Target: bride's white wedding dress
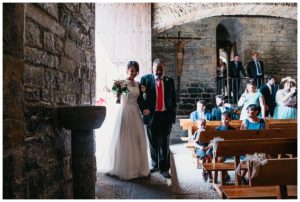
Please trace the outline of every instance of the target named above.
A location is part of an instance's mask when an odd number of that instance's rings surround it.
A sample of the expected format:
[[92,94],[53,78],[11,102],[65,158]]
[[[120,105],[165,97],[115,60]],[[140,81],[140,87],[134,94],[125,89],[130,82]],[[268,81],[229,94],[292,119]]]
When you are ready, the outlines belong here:
[[115,111],[117,111],[114,120],[111,120],[112,127],[111,127],[111,132],[105,130],[105,135],[112,135],[110,142],[105,152],[102,149],[102,158],[100,164],[98,164],[98,170],[108,174],[117,176],[121,179],[127,180],[140,177],[145,177],[149,175],[149,165],[148,161],[146,132],[137,103],[137,99],[140,93],[138,83],[126,80],[127,86],[129,93],[121,96],[121,103]]

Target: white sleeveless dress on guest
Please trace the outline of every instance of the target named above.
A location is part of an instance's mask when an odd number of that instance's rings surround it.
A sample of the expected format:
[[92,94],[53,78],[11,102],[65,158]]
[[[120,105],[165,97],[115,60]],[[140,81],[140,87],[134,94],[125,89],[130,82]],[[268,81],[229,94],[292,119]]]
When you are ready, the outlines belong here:
[[102,149],[102,157],[98,166],[98,171],[101,171],[111,175],[117,176],[121,179],[128,180],[140,177],[147,177],[150,172],[148,154],[148,144],[146,136],[146,130],[144,126],[139,108],[137,103],[137,99],[140,94],[138,82],[126,80],[127,86],[129,93],[121,96],[121,104],[119,104],[118,109],[108,110],[109,113],[117,113],[114,119],[110,121],[111,126],[111,131],[105,131],[104,135],[108,135],[112,136],[109,141],[109,146],[104,152]]
[[274,115],[273,118],[276,119],[297,119],[297,107],[296,109],[297,101],[297,96],[294,96],[290,97],[284,102],[281,101],[280,98],[285,96],[290,92],[288,92],[283,89],[279,90],[278,90],[276,94],[276,102],[277,104],[274,111]]

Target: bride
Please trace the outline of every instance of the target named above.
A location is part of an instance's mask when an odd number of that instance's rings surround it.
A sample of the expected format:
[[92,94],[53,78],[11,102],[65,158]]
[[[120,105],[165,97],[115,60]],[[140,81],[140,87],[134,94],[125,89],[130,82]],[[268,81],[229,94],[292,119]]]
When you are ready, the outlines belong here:
[[107,174],[116,176],[124,180],[128,180],[140,177],[148,177],[150,172],[148,160],[146,132],[141,116],[138,103],[143,104],[143,99],[141,89],[138,83],[134,79],[139,72],[139,64],[135,61],[130,61],[127,65],[127,79],[125,80],[129,93],[121,95],[121,104],[117,110],[115,119],[109,124],[112,124],[111,130],[112,134],[103,134],[106,136],[111,135],[110,145],[106,145],[107,147],[106,151],[103,151],[101,162],[98,165],[98,170],[106,173]]

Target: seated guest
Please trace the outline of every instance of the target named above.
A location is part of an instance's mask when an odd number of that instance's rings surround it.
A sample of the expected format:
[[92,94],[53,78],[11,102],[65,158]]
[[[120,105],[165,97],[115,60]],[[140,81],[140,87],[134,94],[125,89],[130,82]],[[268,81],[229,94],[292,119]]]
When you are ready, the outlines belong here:
[[225,106],[225,103],[224,96],[220,95],[218,95],[215,97],[216,101],[216,108],[215,106],[212,110],[211,116],[211,120],[221,120],[221,114],[226,111],[231,112],[229,113],[233,113],[233,112],[232,108],[228,107]]
[[243,121],[241,125],[241,130],[256,130],[265,129],[265,121],[263,118],[259,118],[258,115],[260,112],[260,108],[255,104],[250,104],[246,109],[248,116],[249,117],[244,120]]
[[[198,122],[198,127],[199,129],[195,132],[193,141],[194,147],[194,151],[197,158],[201,160],[205,163],[209,163],[212,162],[212,149],[207,143],[203,143],[203,144],[199,142],[200,138],[201,131],[204,131],[206,126],[206,119],[201,118]],[[212,177],[211,172],[205,172],[203,169],[203,177],[204,181],[207,181],[209,177],[211,181]]]
[[[249,118],[244,119],[241,125],[241,130],[256,130],[265,129],[265,121],[263,118],[259,118],[258,115],[260,112],[260,107],[254,104],[250,104],[246,109],[248,117]],[[247,172],[248,171],[241,171],[242,180],[243,184],[248,184],[248,180],[246,180],[245,176]],[[240,159],[242,160],[246,157],[244,156],[240,156]]]
[[190,115],[190,119],[194,121],[196,121],[202,119],[211,120],[211,113],[205,110],[206,106],[206,102],[204,100],[200,100],[198,101],[197,102],[197,110],[191,113]]
[[286,77],[281,80],[281,85],[283,89],[278,90],[276,94],[276,101],[277,105],[275,108],[274,115],[273,119],[296,119],[297,117],[297,100],[296,85],[296,81],[290,77]]
[[[227,111],[226,111],[221,114],[222,119],[221,117],[221,122],[222,124],[220,126],[216,127],[216,130],[223,131],[231,130],[235,130],[236,129],[231,126],[230,125],[231,117],[231,113]],[[226,182],[230,181],[230,176],[227,171],[225,174],[225,180]],[[218,162],[223,162],[227,159],[224,157],[218,157]]]
[[216,127],[216,130],[224,131],[231,130],[235,130],[235,128],[234,128],[230,125],[231,117],[231,113],[227,111],[226,111],[222,113],[221,116],[221,125]]

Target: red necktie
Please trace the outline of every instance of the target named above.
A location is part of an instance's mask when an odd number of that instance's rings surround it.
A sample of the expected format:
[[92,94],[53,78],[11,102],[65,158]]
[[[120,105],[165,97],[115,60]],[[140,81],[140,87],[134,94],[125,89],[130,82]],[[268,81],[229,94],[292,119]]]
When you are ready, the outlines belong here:
[[157,109],[158,111],[162,111],[163,109],[163,95],[162,80],[160,79],[158,79],[157,86]]

